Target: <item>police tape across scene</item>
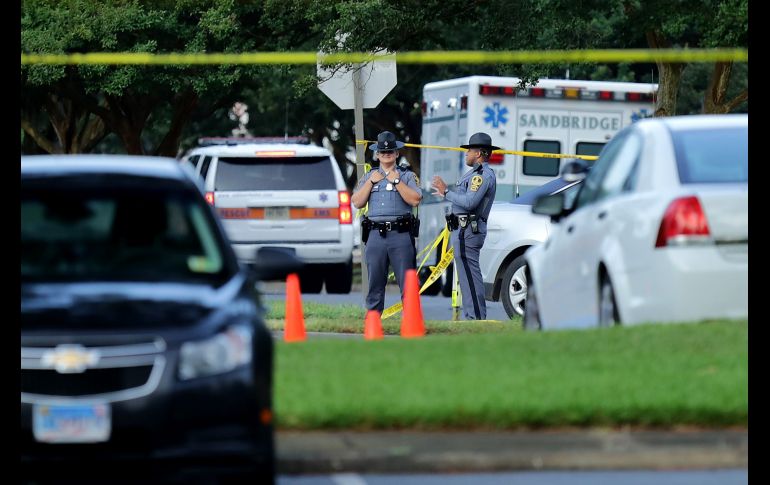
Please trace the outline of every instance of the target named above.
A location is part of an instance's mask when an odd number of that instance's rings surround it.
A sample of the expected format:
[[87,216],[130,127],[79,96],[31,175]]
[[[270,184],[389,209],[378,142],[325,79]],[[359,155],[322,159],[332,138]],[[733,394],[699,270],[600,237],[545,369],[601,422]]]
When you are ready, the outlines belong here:
[[527,63],[598,62],[605,63],[640,62],[748,62],[748,50],[737,48],[713,48],[709,49],[614,49],[554,50],[488,51],[417,51],[378,56],[371,53],[361,52],[339,52],[320,55],[316,52],[257,52],[235,53],[160,53],[138,52],[101,52],[62,54],[42,53],[21,53],[21,65],[43,64],[52,65],[181,65],[304,64],[315,64],[364,63],[374,61],[395,61],[401,64],[482,64]]
[[[551,158],[576,158],[586,160],[597,160],[599,156],[591,155],[556,154],[551,153],[524,151],[510,150],[494,150],[493,153],[508,154],[534,157]],[[467,150],[463,148],[416,144],[405,143],[403,146],[415,148],[425,148],[467,152]],[[363,144],[372,143],[371,141],[358,139],[354,142],[357,144]]]

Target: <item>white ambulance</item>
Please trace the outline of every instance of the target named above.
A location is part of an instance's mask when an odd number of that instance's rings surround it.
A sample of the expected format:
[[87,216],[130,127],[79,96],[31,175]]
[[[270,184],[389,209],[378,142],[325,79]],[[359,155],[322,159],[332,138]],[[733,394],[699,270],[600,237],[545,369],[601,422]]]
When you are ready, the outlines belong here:
[[[536,85],[523,90],[518,88],[520,79],[515,77],[472,76],[425,84],[423,89],[422,112],[423,118],[421,143],[428,146],[457,147],[468,142],[469,137],[476,132],[485,132],[491,136],[493,144],[507,150],[562,154],[597,155],[603,146],[621,129],[639,119],[653,116],[657,84],[553,79],[540,79]],[[422,148],[419,178],[423,188],[423,200],[419,209],[421,228],[417,244],[418,250],[432,242],[444,227],[444,216],[451,209],[448,202],[431,194],[430,184],[434,175],[439,175],[449,185],[453,185],[468,168],[464,163],[464,151],[453,151],[434,148]],[[496,200],[508,201],[559,176],[561,166],[570,159],[536,157],[494,153],[489,162],[497,177]],[[442,291],[447,294],[451,279],[444,278]],[[428,294],[438,291],[437,287],[432,287]]]

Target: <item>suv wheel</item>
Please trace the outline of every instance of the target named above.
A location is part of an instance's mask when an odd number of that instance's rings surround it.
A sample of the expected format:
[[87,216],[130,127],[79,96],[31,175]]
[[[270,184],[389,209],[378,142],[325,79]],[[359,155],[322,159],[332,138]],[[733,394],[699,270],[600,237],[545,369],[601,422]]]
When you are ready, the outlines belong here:
[[523,255],[520,255],[509,264],[503,274],[500,298],[502,300],[503,306],[509,318],[516,316],[523,316],[525,312],[525,308],[527,293],[526,263]]
[[299,276],[300,282],[301,293],[316,294],[321,292],[323,284],[323,277],[320,268],[312,266],[301,272]]
[[350,294],[352,287],[353,272],[352,261],[347,263],[333,264],[326,267],[325,275],[324,277],[327,293],[332,294]]

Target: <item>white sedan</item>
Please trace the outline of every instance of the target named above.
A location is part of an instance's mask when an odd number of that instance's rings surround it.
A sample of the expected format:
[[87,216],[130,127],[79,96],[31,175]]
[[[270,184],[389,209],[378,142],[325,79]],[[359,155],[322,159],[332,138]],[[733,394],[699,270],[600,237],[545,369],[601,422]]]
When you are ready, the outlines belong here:
[[530,274],[524,328],[542,329],[661,322],[693,321],[716,318],[743,318],[748,317],[748,114],[734,115],[702,115],[644,119],[622,130],[609,142],[586,178],[572,209],[565,209],[561,194],[539,198],[533,207],[535,213],[551,216],[555,222],[548,240],[523,254]]

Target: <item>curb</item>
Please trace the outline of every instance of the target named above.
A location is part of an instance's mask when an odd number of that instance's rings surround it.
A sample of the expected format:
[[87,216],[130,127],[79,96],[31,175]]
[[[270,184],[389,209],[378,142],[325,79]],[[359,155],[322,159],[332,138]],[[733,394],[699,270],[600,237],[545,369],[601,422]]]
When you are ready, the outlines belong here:
[[277,431],[276,436],[278,473],[285,474],[334,473],[345,472],[365,473],[425,472],[470,472],[556,470],[603,470],[642,469],[656,470],[689,469],[748,468],[748,430],[647,431],[582,430],[578,431],[450,432],[431,432],[393,431],[371,432]]

